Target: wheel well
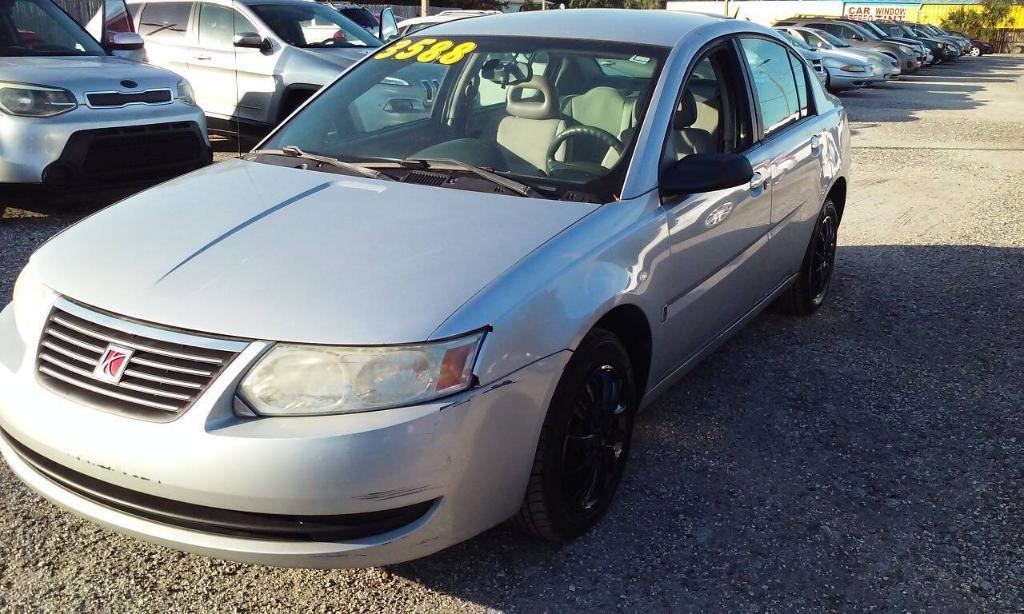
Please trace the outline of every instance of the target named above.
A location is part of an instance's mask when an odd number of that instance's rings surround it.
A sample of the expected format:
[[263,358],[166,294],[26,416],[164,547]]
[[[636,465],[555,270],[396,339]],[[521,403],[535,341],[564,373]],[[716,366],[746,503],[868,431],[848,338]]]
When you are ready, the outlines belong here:
[[295,88],[285,92],[280,105],[278,114],[277,123],[281,122],[299,106],[317,92],[313,89]]
[[603,316],[595,325],[616,335],[625,345],[633,367],[638,390],[641,394],[646,391],[651,359],[651,330],[647,318],[641,309],[633,305],[621,305],[613,309]]
[[846,178],[841,177],[836,180],[828,195],[832,200],[837,210],[839,220],[841,223],[846,202],[847,190]]

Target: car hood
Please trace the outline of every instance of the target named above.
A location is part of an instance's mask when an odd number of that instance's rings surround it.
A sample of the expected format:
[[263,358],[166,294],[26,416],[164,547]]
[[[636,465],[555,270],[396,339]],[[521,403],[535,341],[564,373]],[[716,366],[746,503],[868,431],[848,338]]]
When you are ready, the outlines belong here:
[[825,58],[835,59],[841,61],[848,61],[860,65],[864,65],[878,62],[872,57],[863,52],[833,49],[831,50],[820,50],[821,55]]
[[235,160],[221,163],[160,185],[86,218],[41,248],[31,260],[43,282],[68,298],[131,318],[184,329],[237,337],[313,343],[354,344],[399,343],[426,340],[457,308],[519,260],[599,205],[489,194],[368,179]]
[[371,48],[295,48],[317,59],[323,60],[343,68],[347,68],[376,49]]
[[[174,90],[181,77],[168,70],[111,56],[86,56],[82,57],[12,57],[0,58],[0,80],[31,83],[65,88],[79,95],[89,92],[102,91],[142,91],[155,88],[169,88]],[[136,87],[128,88],[120,83],[126,79],[137,83]]]

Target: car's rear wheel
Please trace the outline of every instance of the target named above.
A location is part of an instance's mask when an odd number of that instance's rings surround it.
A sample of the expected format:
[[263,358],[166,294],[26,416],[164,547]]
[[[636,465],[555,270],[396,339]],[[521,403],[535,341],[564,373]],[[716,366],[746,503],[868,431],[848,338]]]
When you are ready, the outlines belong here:
[[808,315],[815,312],[824,302],[830,289],[834,269],[839,219],[838,212],[831,198],[827,198],[824,202],[815,225],[813,233],[796,280],[793,284],[776,302],[776,306],[779,310],[796,315]]
[[522,530],[545,539],[558,542],[570,541],[587,532],[603,517],[617,490],[628,456],[636,407],[636,394],[632,368],[626,346],[613,334],[597,327],[585,337],[570,360],[558,384],[542,429],[524,501],[514,522]]

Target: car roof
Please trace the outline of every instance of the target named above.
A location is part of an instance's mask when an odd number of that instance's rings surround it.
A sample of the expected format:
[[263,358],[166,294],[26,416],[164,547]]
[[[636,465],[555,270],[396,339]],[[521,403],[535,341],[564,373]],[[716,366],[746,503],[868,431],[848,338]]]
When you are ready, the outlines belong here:
[[596,9],[571,9],[561,10],[535,11],[483,16],[446,22],[431,27],[431,35],[517,36],[524,32],[533,37],[562,39],[566,38],[631,43],[641,42],[661,46],[674,46],[689,33],[703,26],[729,20],[724,17],[709,14],[656,10]]

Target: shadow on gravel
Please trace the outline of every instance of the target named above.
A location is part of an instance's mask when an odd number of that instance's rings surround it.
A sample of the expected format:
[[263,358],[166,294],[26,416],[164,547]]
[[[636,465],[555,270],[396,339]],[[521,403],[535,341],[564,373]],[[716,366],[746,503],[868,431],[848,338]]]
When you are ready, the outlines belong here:
[[[918,112],[933,110],[971,110],[981,105],[971,96],[985,88],[983,84],[993,82],[1010,82],[1018,78],[1024,68],[1024,57],[1000,56],[998,57],[964,58],[950,65],[942,65],[925,68],[914,74],[902,76],[898,81],[871,88],[864,88],[841,93],[841,97],[852,122],[906,122],[917,121]],[[913,99],[906,96],[907,92],[913,93]]]
[[974,246],[841,246],[833,293],[827,306],[809,319],[766,313],[695,370],[638,420],[633,456],[618,502],[598,528],[579,542],[562,547],[531,541],[503,526],[427,559],[392,567],[391,571],[428,587],[491,607],[530,611],[562,611],[581,608],[736,611],[761,610],[1009,610],[1024,606],[1019,588],[1019,563],[1024,557],[1021,492],[1024,481],[1024,416],[1020,413],[1024,374],[1020,332],[1024,327],[1024,292],[1017,281],[1024,266],[1024,250]]

